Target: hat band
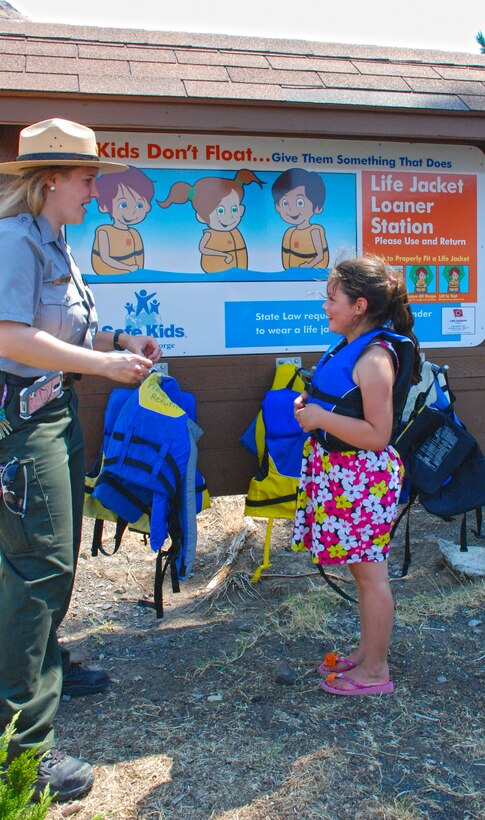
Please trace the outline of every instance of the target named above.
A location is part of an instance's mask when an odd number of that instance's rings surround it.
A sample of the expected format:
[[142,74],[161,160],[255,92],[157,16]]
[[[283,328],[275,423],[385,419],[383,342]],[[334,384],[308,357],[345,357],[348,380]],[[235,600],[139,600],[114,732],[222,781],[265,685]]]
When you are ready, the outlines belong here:
[[48,152],[46,153],[41,153],[25,154],[17,156],[17,161],[26,161],[47,160],[51,159],[58,160],[75,160],[94,161],[99,162],[99,157],[96,155],[81,153]]

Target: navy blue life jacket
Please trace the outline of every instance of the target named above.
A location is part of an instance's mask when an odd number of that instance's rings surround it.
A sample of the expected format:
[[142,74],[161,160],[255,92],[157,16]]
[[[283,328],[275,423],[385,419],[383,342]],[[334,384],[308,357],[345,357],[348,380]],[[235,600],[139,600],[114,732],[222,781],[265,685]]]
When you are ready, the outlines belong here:
[[[388,328],[381,327],[362,334],[349,343],[344,338],[324,354],[317,366],[307,387],[310,402],[315,402],[327,410],[349,417],[360,419],[364,418],[362,397],[360,389],[353,380],[352,375],[355,364],[368,346],[374,341],[382,340],[390,343],[397,356],[398,367],[393,389],[393,434],[397,428],[411,384],[414,362],[414,344],[410,338],[396,333]],[[355,446],[345,442],[323,430],[316,430],[313,434],[327,451],[341,451],[356,450]]]

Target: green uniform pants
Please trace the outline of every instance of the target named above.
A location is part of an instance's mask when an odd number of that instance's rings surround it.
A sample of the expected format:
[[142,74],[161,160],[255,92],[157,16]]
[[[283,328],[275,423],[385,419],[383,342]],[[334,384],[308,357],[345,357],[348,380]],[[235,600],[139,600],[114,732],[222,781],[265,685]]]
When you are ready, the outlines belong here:
[[[77,398],[72,387],[25,421],[18,417],[18,388],[9,387],[7,399],[7,415],[15,430],[0,442],[0,465],[4,465],[16,456],[27,469],[27,510],[23,518],[10,511],[4,503],[0,503],[0,733],[16,712],[21,711],[11,751],[13,755],[38,743],[49,749],[54,745],[53,721],[60,701],[62,682],[62,659],[56,631],[67,611],[71,595],[81,536],[84,487],[84,457],[82,435],[77,415]],[[23,470],[18,468],[13,488],[18,495],[22,495],[24,483]]]

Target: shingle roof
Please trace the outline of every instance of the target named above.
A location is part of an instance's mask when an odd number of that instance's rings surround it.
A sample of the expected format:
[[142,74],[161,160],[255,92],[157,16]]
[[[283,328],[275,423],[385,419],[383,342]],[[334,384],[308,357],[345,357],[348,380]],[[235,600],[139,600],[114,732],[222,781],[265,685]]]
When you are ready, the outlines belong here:
[[248,101],[252,103],[292,103],[308,106],[409,109],[431,112],[485,112],[485,55],[409,49],[231,36],[71,26],[2,19],[0,23],[0,95],[35,92],[37,96],[44,94],[86,95],[90,97],[157,98],[190,101]]

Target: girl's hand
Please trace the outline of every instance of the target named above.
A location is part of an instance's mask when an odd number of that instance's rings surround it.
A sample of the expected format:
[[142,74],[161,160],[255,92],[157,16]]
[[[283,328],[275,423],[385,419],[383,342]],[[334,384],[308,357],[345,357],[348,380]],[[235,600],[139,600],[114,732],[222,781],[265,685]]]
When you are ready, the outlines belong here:
[[306,432],[310,432],[314,430],[323,428],[323,424],[325,411],[318,405],[314,403],[298,405],[299,399],[295,399],[295,417],[301,428]]
[[296,412],[301,409],[306,405],[308,398],[308,394],[305,390],[295,399],[294,403],[295,413],[295,418],[296,416]]
[[305,390],[294,400],[294,412],[295,418],[300,426],[306,433],[322,427],[323,415],[325,411],[315,403],[308,403],[308,394]]

